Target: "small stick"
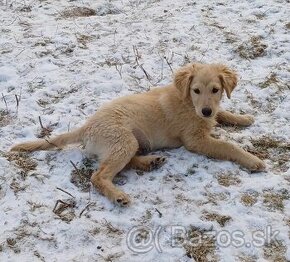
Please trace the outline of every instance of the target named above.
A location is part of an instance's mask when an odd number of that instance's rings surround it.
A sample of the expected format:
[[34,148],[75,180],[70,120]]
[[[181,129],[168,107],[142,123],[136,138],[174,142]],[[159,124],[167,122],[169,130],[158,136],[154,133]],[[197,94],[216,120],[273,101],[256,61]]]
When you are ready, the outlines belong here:
[[159,214],[159,218],[163,217],[162,216],[162,214],[156,207],[155,209],[158,214]]
[[151,84],[150,80],[151,78],[149,74],[148,74],[144,68],[139,62],[139,57],[138,48],[137,50],[136,46],[133,45],[133,50],[135,55],[135,59],[136,63],[141,69],[145,75],[147,79],[150,83]]
[[67,194],[73,198],[75,198],[75,196],[74,196],[70,193],[58,187],[55,188]]
[[57,212],[56,211],[56,209],[59,203],[61,203],[66,207],[70,206],[71,205],[61,200],[57,200],[55,205],[53,209],[53,213]]
[[18,112],[19,104],[19,99],[17,94],[15,94],[16,102],[16,109],[17,107],[16,111]]
[[116,63],[115,67],[120,76],[121,80],[122,78],[122,66],[121,64],[119,69],[117,64]]
[[41,118],[39,115],[38,119],[39,117],[39,122],[42,129],[44,129]]
[[166,56],[164,56],[164,58],[172,73],[173,73],[173,69],[172,69],[171,65]]
[[90,206],[94,203],[90,202],[89,202],[80,213],[79,216],[80,218],[85,211],[86,210],[90,207],[88,206]]

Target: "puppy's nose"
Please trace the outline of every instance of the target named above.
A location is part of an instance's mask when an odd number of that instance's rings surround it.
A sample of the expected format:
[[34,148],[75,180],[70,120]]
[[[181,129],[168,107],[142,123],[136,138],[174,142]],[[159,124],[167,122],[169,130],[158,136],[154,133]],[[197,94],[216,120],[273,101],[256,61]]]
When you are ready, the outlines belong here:
[[202,113],[205,117],[209,117],[212,113],[212,112],[211,108],[204,108],[202,109]]

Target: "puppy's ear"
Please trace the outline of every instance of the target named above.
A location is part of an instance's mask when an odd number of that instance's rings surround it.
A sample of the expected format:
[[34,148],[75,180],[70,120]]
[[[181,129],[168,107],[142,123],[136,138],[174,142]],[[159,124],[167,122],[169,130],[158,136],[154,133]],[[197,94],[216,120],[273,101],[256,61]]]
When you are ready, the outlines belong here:
[[181,92],[183,100],[184,99],[185,99],[189,96],[190,86],[191,83],[194,77],[194,75],[196,71],[197,64],[188,64],[177,71],[175,75],[174,82],[176,88]]
[[238,80],[236,72],[235,72],[232,70],[223,65],[219,65],[218,68],[220,75],[219,73],[219,78],[221,82],[222,86],[225,90],[228,98],[230,99],[231,95],[231,93],[236,86]]

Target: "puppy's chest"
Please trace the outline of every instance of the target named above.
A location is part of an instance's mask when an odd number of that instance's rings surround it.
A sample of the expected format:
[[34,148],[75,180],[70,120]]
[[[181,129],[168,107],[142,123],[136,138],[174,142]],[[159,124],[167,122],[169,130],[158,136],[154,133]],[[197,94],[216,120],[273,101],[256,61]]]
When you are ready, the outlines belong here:
[[161,130],[156,130],[149,132],[145,132],[140,129],[135,128],[132,131],[139,144],[139,153],[145,153],[154,150],[164,148],[174,148],[179,147],[181,146],[181,142],[179,138],[176,138]]
[[180,139],[176,137],[174,137],[166,132],[158,131],[158,130],[151,134],[152,138],[152,148],[153,150],[157,149],[166,148],[176,148],[181,146],[182,145]]
[[178,126],[175,125],[174,122],[166,121],[167,122],[163,121],[162,122],[156,121],[155,127],[151,129],[148,134],[150,139],[152,151],[153,150],[165,148],[176,148],[182,146],[182,145],[179,134],[179,130]]

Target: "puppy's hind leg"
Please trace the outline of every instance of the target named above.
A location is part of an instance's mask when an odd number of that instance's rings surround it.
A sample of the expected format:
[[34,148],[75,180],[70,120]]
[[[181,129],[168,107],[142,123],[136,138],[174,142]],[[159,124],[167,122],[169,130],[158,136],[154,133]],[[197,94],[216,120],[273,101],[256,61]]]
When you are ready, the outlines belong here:
[[101,161],[100,167],[97,171],[92,174],[91,180],[92,184],[99,190],[99,192],[108,198],[113,202],[121,206],[126,206],[130,204],[130,199],[128,195],[116,187],[112,182],[113,178],[125,167],[136,153],[138,149],[138,143],[134,136],[128,131],[118,129],[119,136],[111,137],[108,144],[109,150],[105,155],[104,161]]

